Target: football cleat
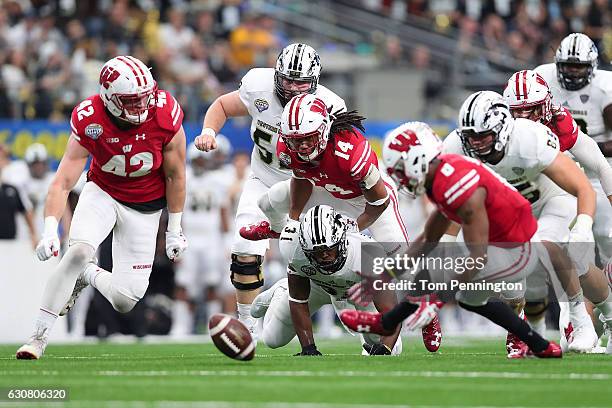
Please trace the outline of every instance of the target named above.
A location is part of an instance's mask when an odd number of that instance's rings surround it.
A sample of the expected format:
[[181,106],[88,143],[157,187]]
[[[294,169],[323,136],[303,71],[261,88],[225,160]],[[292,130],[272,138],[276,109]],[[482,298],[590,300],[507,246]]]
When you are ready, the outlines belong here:
[[280,291],[288,291],[288,286],[287,279],[285,278],[278,281],[268,289],[259,294],[253,301],[251,307],[251,316],[255,318],[260,318],[264,316],[272,301],[276,294],[279,293],[279,297],[282,292]]
[[534,355],[539,358],[562,358],[563,353],[561,347],[556,343],[552,341],[551,341],[546,349],[540,352],[530,352]]
[[597,345],[598,337],[596,333],[591,320],[581,322],[581,325],[572,325],[568,327],[573,329],[569,335],[571,342],[568,337],[568,350],[573,352],[584,353],[588,353]]
[[241,237],[248,240],[253,241],[257,241],[267,239],[277,239],[280,237],[280,233],[272,230],[269,221],[261,221],[261,222],[253,224],[248,225],[240,228],[239,232]]
[[506,344],[507,358],[512,359],[518,359],[526,357],[529,347],[513,333],[509,332],[507,334]]
[[359,333],[372,333],[387,336],[393,334],[396,330],[386,330],[382,325],[382,315],[381,313],[352,310],[345,310],[340,313],[340,320],[350,329]]
[[77,279],[72,293],[70,297],[65,305],[60,312],[58,316],[63,316],[67,314],[74,306],[79,295],[81,294],[82,290],[86,288],[89,284],[86,282],[83,273]]
[[442,337],[442,331],[438,316],[436,315],[432,321],[426,326],[422,328],[422,336],[424,344],[426,348],[429,352],[437,352],[441,345]]
[[16,359],[31,360],[40,359],[44,353],[48,342],[47,329],[39,329],[31,336],[27,343],[23,345],[17,350],[16,355]]

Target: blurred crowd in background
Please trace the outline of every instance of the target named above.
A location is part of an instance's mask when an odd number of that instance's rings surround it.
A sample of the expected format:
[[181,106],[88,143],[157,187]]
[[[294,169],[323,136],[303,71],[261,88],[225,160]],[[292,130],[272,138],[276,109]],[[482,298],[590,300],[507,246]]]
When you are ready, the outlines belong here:
[[[612,57],[612,7],[609,0],[324,0],[317,1],[209,0],[111,0],[86,1],[65,0],[4,0],[0,9],[0,118],[65,120],[75,103],[97,91],[99,70],[105,61],[118,54],[132,54],[150,66],[161,87],[168,90],[178,97],[189,121],[199,121],[208,105],[220,94],[236,88],[243,73],[253,66],[272,66],[279,50],[293,38],[309,34],[275,17],[276,4],[299,9],[317,3],[335,8],[343,3],[376,14],[387,16],[396,22],[417,26],[458,40],[460,49],[469,54],[471,46],[484,47],[492,61],[509,55],[529,67],[552,59],[553,48],[568,32],[581,31],[590,36],[599,47],[602,62],[609,62]],[[408,51],[393,32],[373,34],[369,43],[342,44],[350,53],[374,55],[379,66],[405,65],[419,69],[436,66],[427,47],[416,45]],[[338,46],[319,37],[313,45],[322,48]]]

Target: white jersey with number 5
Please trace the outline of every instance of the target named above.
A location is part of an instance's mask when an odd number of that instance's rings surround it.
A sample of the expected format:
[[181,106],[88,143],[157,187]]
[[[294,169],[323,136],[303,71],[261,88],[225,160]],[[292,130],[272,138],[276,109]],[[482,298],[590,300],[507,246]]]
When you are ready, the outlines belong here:
[[[490,168],[503,177],[521,193],[531,204],[534,211],[540,208],[552,197],[568,194],[542,173],[554,160],[559,152],[559,143],[557,137],[544,125],[525,119],[515,119],[512,133],[509,137],[504,156],[500,162],[495,165],[484,163]],[[444,153],[467,155],[463,147],[458,131],[454,130],[444,140]]]
[[[268,187],[276,183],[291,178],[291,171],[281,165],[276,155],[276,149],[281,118],[283,108],[275,92],[274,77],[275,70],[271,68],[254,68],[247,72],[242,79],[239,90],[240,99],[247,108],[252,120],[250,129],[251,137],[255,145],[251,157],[251,169],[255,177],[263,181]],[[319,84],[315,93],[319,97],[324,101],[332,113],[347,110],[343,99],[325,87]]]

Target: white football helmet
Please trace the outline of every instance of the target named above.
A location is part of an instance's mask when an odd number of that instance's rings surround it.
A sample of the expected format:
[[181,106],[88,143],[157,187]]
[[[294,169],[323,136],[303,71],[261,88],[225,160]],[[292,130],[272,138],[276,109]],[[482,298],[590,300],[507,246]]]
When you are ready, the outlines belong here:
[[206,171],[214,169],[215,163],[215,151],[202,151],[197,148],[193,142],[187,148],[187,159],[190,164],[194,174],[198,176],[202,174]]
[[101,71],[99,80],[100,84],[100,96],[105,106],[110,113],[117,118],[135,125],[139,125],[152,118],[157,101],[157,84],[146,65],[137,58],[130,56],[118,56],[106,62]]
[[300,245],[304,253],[311,263],[318,266],[322,273],[332,274],[338,271],[344,266],[347,256],[347,240],[346,236],[348,228],[346,220],[341,214],[336,212],[333,208],[327,205],[317,205],[307,211],[300,224],[299,231],[299,237]]
[[27,164],[31,164],[35,162],[46,162],[48,159],[48,153],[46,148],[44,144],[39,143],[35,143],[29,146],[28,146],[24,154],[24,158]]
[[563,39],[556,52],[555,59],[558,80],[561,86],[568,90],[573,91],[578,90],[589,84],[595,74],[598,63],[598,50],[594,43],[587,35],[580,33],[572,33]]
[[[442,142],[435,132],[425,122],[409,122],[403,124],[387,133],[384,140],[382,152],[383,160],[387,173],[396,183],[399,189],[407,193],[413,197],[424,192],[424,186],[425,176],[428,170],[430,162],[442,152],[443,145]],[[419,169],[413,168],[408,172],[407,160],[409,151],[416,146],[421,146],[424,148],[422,160],[427,161]],[[422,174],[415,174],[416,170],[423,170]]]
[[531,70],[524,70],[514,73],[509,79],[503,94],[506,101],[514,118],[519,117],[548,124],[551,120],[553,116],[552,107],[552,95],[548,85],[541,75]]
[[309,45],[301,43],[294,43],[285,47],[280,53],[277,59],[274,78],[275,82],[275,91],[283,106],[293,97],[302,93],[314,93],[317,87],[321,70],[321,65],[319,56],[315,50]]
[[467,154],[485,161],[490,154],[504,150],[514,125],[514,120],[510,112],[508,105],[503,97],[494,91],[479,91],[469,96],[464,102],[460,110],[458,120],[460,133],[464,148]]
[[327,146],[331,125],[331,120],[325,103],[319,98],[311,94],[302,94],[292,98],[285,107],[281,116],[281,123],[279,135],[286,144],[288,149],[295,153],[304,161],[311,161],[315,159],[324,151]]

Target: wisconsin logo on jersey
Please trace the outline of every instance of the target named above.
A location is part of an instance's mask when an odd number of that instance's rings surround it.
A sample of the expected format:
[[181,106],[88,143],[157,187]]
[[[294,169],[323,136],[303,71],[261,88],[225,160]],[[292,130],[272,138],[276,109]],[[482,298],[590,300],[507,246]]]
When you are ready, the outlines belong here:
[[254,101],[254,104],[257,109],[260,113],[268,109],[269,107],[269,103],[264,99],[259,98]]
[[90,138],[94,140],[97,140],[103,132],[103,129],[101,125],[96,123],[94,123],[86,126],[85,131],[85,135]]

